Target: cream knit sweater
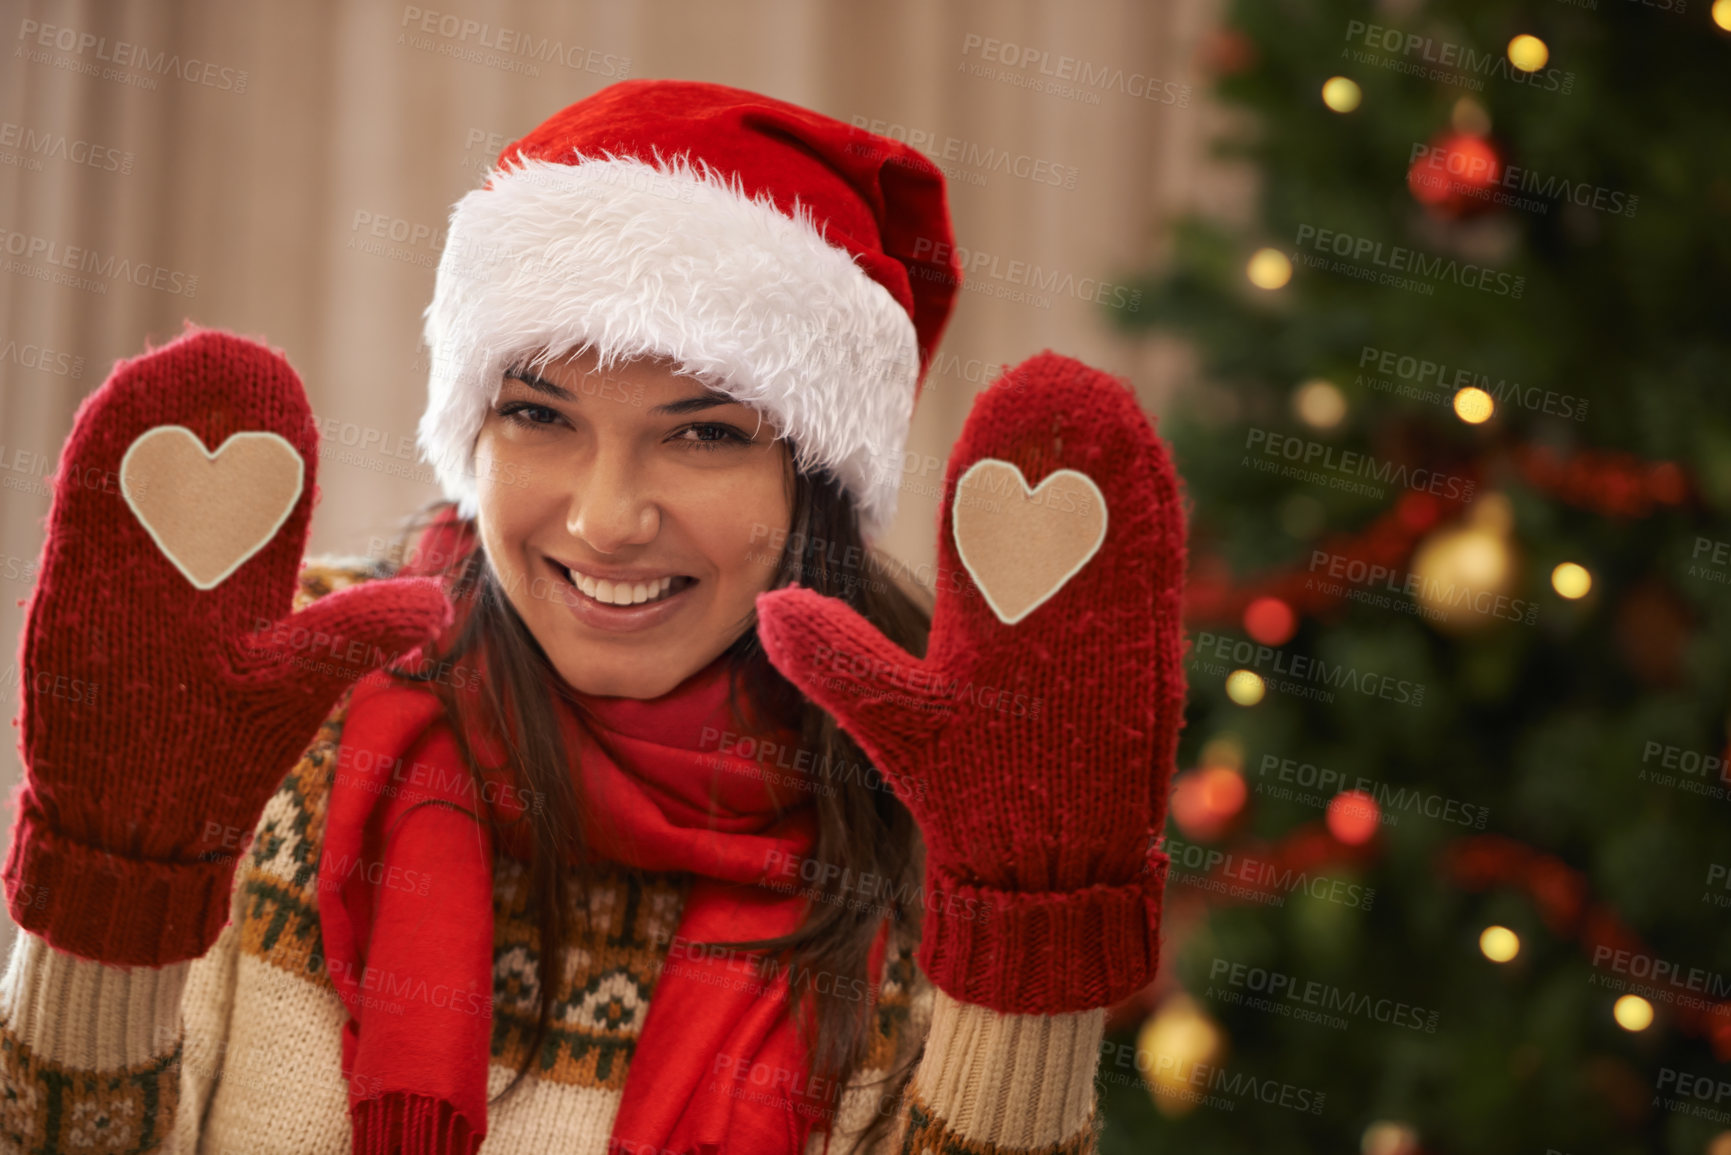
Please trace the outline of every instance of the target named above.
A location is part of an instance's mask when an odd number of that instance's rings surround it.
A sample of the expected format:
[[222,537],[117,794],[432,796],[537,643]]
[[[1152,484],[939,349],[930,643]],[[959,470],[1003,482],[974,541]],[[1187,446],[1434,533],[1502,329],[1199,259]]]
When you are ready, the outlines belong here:
[[[0,986],[0,1151],[212,1155],[341,1155],[351,1150],[346,1084],[340,1072],[340,1034],[347,1014],[324,968],[319,925],[317,873],[329,769],[340,741],[343,706],[338,706],[268,805],[237,873],[230,922],[211,951],[197,960],[159,968],[117,968],[64,954],[21,931]],[[918,1065],[878,1151],[969,1153],[1081,1153],[1095,1150],[1098,1125],[1094,1095],[1105,1009],[1051,1016],[1010,1016],[953,1000],[928,982],[913,961],[916,942],[892,941],[878,998],[869,1060],[844,1095],[832,1155],[841,1155],[872,1116],[877,1092],[863,1084],[914,1061]],[[683,906],[685,878],[618,870],[578,897],[550,1043],[518,1091],[489,1109],[486,1155],[602,1155],[619,1106],[635,1044]],[[503,857],[496,863],[490,1094],[502,1090],[522,1060],[535,1009],[537,962],[524,871]],[[361,564],[322,560],[305,565],[295,608],[371,574]]]

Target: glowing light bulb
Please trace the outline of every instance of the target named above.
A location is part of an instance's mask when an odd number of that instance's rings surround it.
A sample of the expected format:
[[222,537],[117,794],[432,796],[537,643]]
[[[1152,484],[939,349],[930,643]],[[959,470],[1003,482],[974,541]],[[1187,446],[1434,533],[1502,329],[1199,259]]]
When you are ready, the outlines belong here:
[[1548,45],[1537,37],[1529,34],[1521,34],[1514,37],[1508,44],[1507,53],[1508,58],[1515,67],[1525,72],[1535,72],[1544,67],[1549,59]]
[[1251,670],[1239,669],[1232,672],[1226,680],[1226,691],[1229,698],[1235,703],[1241,706],[1253,706],[1260,702],[1265,695],[1266,689],[1263,679]]
[[1554,590],[1561,596],[1568,599],[1575,600],[1583,597],[1590,591],[1592,584],[1591,573],[1584,567],[1572,561],[1557,565],[1550,576]]
[[1481,951],[1488,960],[1499,963],[1507,962],[1516,957],[1520,949],[1520,939],[1511,929],[1498,925],[1493,925],[1486,928],[1480,935],[1479,944]]
[[1362,91],[1359,85],[1351,79],[1341,76],[1334,76],[1327,80],[1322,87],[1321,93],[1324,104],[1330,109],[1338,113],[1347,113],[1353,111],[1360,105],[1362,98]]
[[1630,994],[1619,997],[1613,1007],[1613,1016],[1618,1025],[1631,1032],[1644,1031],[1654,1020],[1654,1009],[1651,1003],[1639,996]]
[[1246,272],[1249,279],[1256,287],[1268,290],[1280,289],[1290,281],[1292,270],[1290,259],[1281,251],[1271,248],[1263,248],[1254,253],[1248,264]]
[[1338,425],[1348,411],[1344,394],[1328,380],[1317,379],[1304,383],[1293,394],[1293,407],[1296,414],[1302,421],[1318,429],[1327,429]]
[[1461,420],[1469,424],[1480,424],[1488,420],[1494,412],[1494,400],[1486,391],[1473,387],[1466,387],[1457,392],[1453,401],[1453,407],[1456,414]]

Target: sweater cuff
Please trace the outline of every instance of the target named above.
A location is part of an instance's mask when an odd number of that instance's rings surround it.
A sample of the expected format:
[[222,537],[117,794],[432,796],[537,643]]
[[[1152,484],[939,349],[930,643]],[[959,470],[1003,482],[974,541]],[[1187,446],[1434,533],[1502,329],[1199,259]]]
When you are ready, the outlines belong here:
[[88,1072],[117,1073],[172,1053],[180,1040],[182,998],[191,964],[183,962],[160,968],[117,968],[57,951],[42,938],[21,932],[0,985],[0,1023],[38,1059],[65,1068]]
[[1164,851],[1150,849],[1147,869],[1131,882],[1063,892],[1025,892],[958,883],[935,863],[930,877],[919,954],[919,964],[935,986],[956,999],[1007,1014],[1050,1015],[1111,1006],[1149,984],[1157,973],[1162,902],[1169,860]]
[[954,1000],[940,991],[936,995],[931,1025],[912,1089],[928,1116],[940,1123],[947,1133],[982,1150],[1065,1150],[1093,1126],[1095,1115],[1095,1091],[1106,1012],[1104,1008],[1053,1016],[1008,1015]]
[[229,916],[237,856],[205,862],[173,862],[128,858],[74,841],[49,827],[27,801],[23,801],[3,871],[9,913],[17,924],[65,953],[115,966],[157,967],[201,957],[214,944]]

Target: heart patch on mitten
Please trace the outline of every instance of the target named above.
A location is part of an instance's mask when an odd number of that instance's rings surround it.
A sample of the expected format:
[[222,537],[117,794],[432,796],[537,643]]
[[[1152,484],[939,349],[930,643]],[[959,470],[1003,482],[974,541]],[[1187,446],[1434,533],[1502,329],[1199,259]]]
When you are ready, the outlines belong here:
[[991,457],[976,460],[958,480],[952,513],[953,533],[958,556],[995,615],[1006,624],[1015,624],[1057,593],[1098,551],[1106,536],[1107,514],[1104,496],[1089,476],[1071,469],[1055,470],[1033,489],[1015,464]]
[[199,590],[213,589],[268,543],[291,513],[304,487],[304,461],[289,441],[274,432],[243,432],[232,435],[212,454],[194,432],[182,425],[161,425],[142,433],[127,449],[120,466],[120,486],[126,502],[165,556]]

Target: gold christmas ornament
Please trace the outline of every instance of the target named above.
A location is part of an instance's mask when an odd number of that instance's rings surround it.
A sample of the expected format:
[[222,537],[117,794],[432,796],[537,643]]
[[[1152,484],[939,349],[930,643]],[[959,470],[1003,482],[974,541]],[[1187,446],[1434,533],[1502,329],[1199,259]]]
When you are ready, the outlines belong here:
[[1457,633],[1473,632],[1500,622],[1528,622],[1536,620],[1537,605],[1511,595],[1518,582],[1519,553],[1512,539],[1513,513],[1506,495],[1486,492],[1473,503],[1464,521],[1441,529],[1428,536],[1414,552],[1407,587],[1421,608],[1424,619],[1438,628]]
[[1198,1090],[1207,1086],[1225,1051],[1225,1033],[1189,995],[1180,992],[1169,997],[1138,1031],[1136,1065],[1159,1111],[1168,1118],[1177,1118],[1189,1113],[1203,1096]]

